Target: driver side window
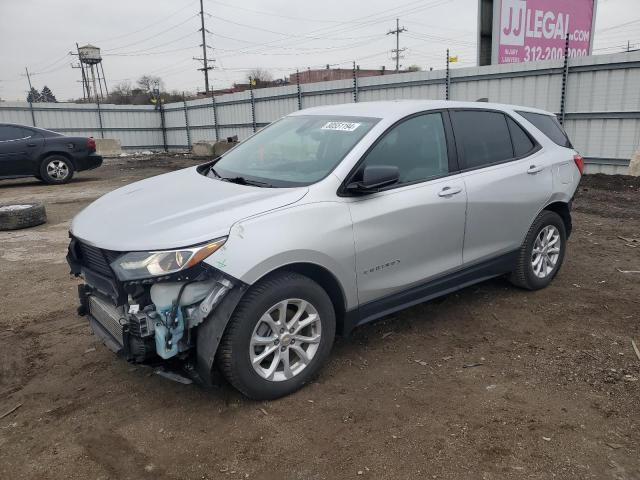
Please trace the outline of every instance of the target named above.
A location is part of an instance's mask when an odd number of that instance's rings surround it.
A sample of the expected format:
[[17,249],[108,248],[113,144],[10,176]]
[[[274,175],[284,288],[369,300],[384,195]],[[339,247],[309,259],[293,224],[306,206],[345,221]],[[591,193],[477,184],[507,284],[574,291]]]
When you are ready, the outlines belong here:
[[360,170],[362,172],[367,165],[382,165],[397,166],[399,171],[399,184],[411,183],[441,176],[449,173],[447,145],[443,121],[441,113],[429,113],[410,118],[397,125],[387,132],[384,136],[367,155]]

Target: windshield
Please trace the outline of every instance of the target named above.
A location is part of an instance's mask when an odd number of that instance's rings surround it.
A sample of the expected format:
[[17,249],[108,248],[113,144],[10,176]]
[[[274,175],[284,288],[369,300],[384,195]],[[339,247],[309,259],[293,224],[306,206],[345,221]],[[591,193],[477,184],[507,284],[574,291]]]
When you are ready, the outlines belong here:
[[282,187],[303,186],[317,182],[329,174],[346,155],[380,119],[374,118],[314,115],[285,117],[266,128],[228,152],[214,164],[210,175],[233,181],[260,186]]

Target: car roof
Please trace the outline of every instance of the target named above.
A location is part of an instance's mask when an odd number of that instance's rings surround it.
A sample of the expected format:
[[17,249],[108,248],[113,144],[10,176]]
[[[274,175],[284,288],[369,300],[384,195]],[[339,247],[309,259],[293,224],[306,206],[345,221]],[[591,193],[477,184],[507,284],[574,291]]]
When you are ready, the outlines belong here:
[[555,114],[542,110],[530,107],[484,102],[470,102],[435,100],[395,100],[391,101],[377,101],[330,105],[308,108],[294,112],[289,116],[308,115],[332,115],[379,118],[390,119],[399,118],[424,111],[449,108],[450,109],[462,108],[469,109],[489,109],[503,111],[523,111],[548,115]]
[[18,124],[12,123],[6,123],[0,122],[0,127],[4,127],[8,126],[12,127],[25,128],[32,130],[34,130],[40,132],[49,136],[63,136],[60,133],[42,128],[29,125]]

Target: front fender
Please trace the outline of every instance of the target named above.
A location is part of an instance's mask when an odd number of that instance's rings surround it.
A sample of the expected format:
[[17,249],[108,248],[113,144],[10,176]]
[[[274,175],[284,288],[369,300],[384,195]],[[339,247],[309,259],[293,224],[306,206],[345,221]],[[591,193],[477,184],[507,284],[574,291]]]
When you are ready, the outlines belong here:
[[339,283],[344,294],[347,310],[357,306],[357,295],[355,265],[355,250],[351,218],[347,204],[340,202],[317,202],[291,206],[266,213],[239,222],[232,226],[227,241],[223,247],[205,260],[214,267],[247,284],[251,285],[269,273],[279,268],[296,263],[316,264],[330,272]]

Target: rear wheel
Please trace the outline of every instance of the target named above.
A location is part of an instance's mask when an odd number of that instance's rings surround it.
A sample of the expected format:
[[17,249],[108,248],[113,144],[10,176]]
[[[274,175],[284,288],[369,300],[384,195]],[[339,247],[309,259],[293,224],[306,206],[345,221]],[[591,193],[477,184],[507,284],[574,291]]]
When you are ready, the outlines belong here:
[[566,248],[566,230],[564,222],[557,213],[545,210],[540,213],[531,226],[519,253],[517,268],[511,275],[510,280],[514,285],[531,290],[541,289],[549,285],[559,270],[563,262]]
[[58,184],[67,183],[73,177],[74,169],[72,164],[66,157],[55,155],[46,158],[41,164],[40,173],[40,177],[45,183],[52,184]]
[[248,397],[262,400],[278,398],[296,391],[316,375],[328,358],[335,335],[335,313],[330,299],[325,291],[311,279],[295,273],[284,272],[260,281],[249,290],[236,309],[230,321],[217,353],[217,362],[223,374],[232,385]]

